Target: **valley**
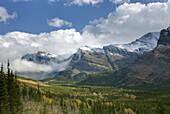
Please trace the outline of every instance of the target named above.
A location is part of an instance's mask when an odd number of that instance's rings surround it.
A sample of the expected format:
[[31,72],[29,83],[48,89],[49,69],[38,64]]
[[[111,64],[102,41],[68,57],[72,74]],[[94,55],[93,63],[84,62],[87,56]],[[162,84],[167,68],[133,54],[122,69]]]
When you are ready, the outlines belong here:
[[[55,85],[41,84],[41,82],[39,82],[32,80],[31,82],[25,80],[30,80],[26,78],[20,83],[26,85],[28,94],[29,92],[29,87],[32,87],[37,88],[37,84],[40,83],[40,91],[42,91],[42,100],[40,101],[33,100],[29,100],[27,98],[23,100],[24,102],[23,104],[28,106],[24,106],[24,113],[32,113],[39,112],[44,113],[40,111],[42,111],[50,113],[56,113],[56,111],[59,113],[72,113],[76,114],[81,113],[87,113],[91,114],[98,113],[100,112],[101,114],[105,113],[109,113],[113,114],[120,113],[124,114],[127,113],[135,114],[136,113],[140,114],[147,113],[153,114],[158,113],[168,113],[170,110],[170,94],[169,90],[163,91],[150,91],[146,90],[128,89],[117,88],[113,87],[93,86],[65,86]],[[51,99],[51,103],[49,103],[48,99]],[[42,106],[38,105],[41,102]],[[46,99],[44,99],[45,97],[46,95]],[[28,104],[28,100],[29,102],[29,106]],[[163,109],[159,109],[163,107]]]

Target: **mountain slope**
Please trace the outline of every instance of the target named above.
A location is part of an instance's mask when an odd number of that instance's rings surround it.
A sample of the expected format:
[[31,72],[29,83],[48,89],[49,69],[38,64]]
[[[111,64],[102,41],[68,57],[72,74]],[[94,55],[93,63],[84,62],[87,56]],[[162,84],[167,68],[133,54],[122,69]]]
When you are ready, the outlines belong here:
[[127,67],[117,71],[113,72],[107,72],[99,74],[91,75],[89,78],[79,84],[96,85],[97,85],[117,86],[118,87],[129,86],[150,85],[159,85],[170,86],[170,41],[170,27],[167,29],[165,29],[161,31],[160,37],[158,41],[158,43],[155,49],[154,50],[144,54],[141,56],[130,65]]
[[79,48],[77,52],[71,56],[71,60],[69,66],[69,68],[74,69],[76,69],[81,72],[90,72],[88,73],[100,72],[110,70],[112,69],[105,56],[105,54],[103,50],[99,48],[95,48],[87,47],[88,46]]

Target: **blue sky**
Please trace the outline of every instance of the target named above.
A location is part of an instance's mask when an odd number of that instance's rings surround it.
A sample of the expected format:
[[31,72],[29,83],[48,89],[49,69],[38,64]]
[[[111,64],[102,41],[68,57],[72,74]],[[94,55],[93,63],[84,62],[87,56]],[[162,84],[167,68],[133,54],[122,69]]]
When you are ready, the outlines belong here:
[[52,27],[50,27],[47,23],[47,19],[51,19],[55,17],[56,17],[72,22],[73,26],[72,27],[77,29],[79,32],[86,25],[91,21],[97,18],[103,17],[105,18],[108,14],[109,12],[114,11],[116,6],[108,1],[98,4],[94,6],[90,5],[85,5],[81,6],[77,5],[65,6],[63,0],[62,1],[49,4],[48,0],[34,0],[27,2],[15,2],[3,0],[0,1],[0,6],[2,6],[6,8],[9,14],[16,12],[17,14],[17,18],[8,20],[8,24],[6,23],[0,23],[0,34],[4,34],[11,31],[21,31],[30,33],[34,33],[47,32],[54,30],[70,28],[71,27],[64,26],[60,28]]
[[[8,13],[8,14],[12,14],[14,11],[17,15],[16,18],[12,19],[7,19],[7,22],[0,22],[0,34],[4,34],[8,32],[16,31],[20,31],[29,33],[33,33],[38,34],[42,32],[48,32],[56,30],[70,28],[74,28],[78,31],[81,32],[84,27],[89,24],[89,21],[93,21],[95,19],[99,19],[100,17],[107,18],[107,16],[110,12],[114,12],[116,7],[117,7],[122,4],[123,4],[123,2],[119,3],[116,4],[109,1],[110,0],[105,0],[102,2],[97,3],[93,5],[91,4],[84,4],[80,6],[80,5],[76,4],[68,5],[64,5],[65,3],[69,3],[65,1],[67,0],[61,0],[57,2],[50,2],[47,0],[31,0],[29,1],[19,0],[16,2],[12,0],[0,0],[0,6],[5,7]],[[47,19],[52,19],[56,17],[65,20],[72,23],[71,27],[65,26],[59,27],[61,28],[55,27],[48,26]],[[131,0],[131,4],[133,1],[134,3],[139,1],[143,3],[148,3],[148,0],[143,1],[139,0]],[[162,1],[160,0],[154,0],[157,1]]]

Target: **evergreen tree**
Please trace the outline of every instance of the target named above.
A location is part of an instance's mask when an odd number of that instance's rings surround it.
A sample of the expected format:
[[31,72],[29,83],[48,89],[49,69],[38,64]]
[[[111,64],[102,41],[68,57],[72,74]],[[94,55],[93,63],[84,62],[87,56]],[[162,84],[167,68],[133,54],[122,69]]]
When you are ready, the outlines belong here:
[[33,99],[34,97],[34,91],[32,87],[30,87],[29,90],[28,94],[29,96],[29,100]]
[[37,86],[37,87],[36,100],[39,101],[41,100],[41,95],[39,86],[39,82]]
[[1,65],[0,78],[0,113],[8,113],[9,112],[9,108],[8,103],[9,105],[8,100],[8,95],[6,81],[6,77],[4,72],[3,71],[3,64]]
[[14,84],[15,84],[14,94],[15,94],[14,98],[15,102],[15,107],[14,105],[15,109],[15,112],[18,112],[16,113],[21,112],[22,112],[22,108],[21,95],[20,89],[18,83],[16,73],[15,76],[15,80]]
[[16,106],[15,98],[16,92],[15,94],[15,89],[14,76],[13,72],[11,71],[9,75],[8,73],[8,87],[9,101],[9,105],[11,113],[15,113],[15,104]]
[[37,88],[37,92],[40,96],[39,84],[39,82]]
[[24,100],[27,95],[27,89],[25,84],[22,90],[22,96]]
[[8,78],[7,76],[8,80],[8,85],[9,85],[10,73],[10,64],[8,59],[7,68],[7,74]]
[[15,77],[12,71],[10,71],[10,65],[8,60],[7,68],[8,72],[7,70],[7,78],[6,75],[3,71],[3,64],[1,65],[0,78],[0,114],[7,114],[12,113],[10,114],[22,113],[22,109],[21,94],[19,86],[19,83],[17,82],[17,78],[16,74]]
[[22,112],[22,108],[21,95],[20,89],[17,81],[17,76],[14,75],[12,70],[10,73],[9,62],[7,66],[8,68],[8,88],[9,102],[10,112],[14,114],[17,113]]

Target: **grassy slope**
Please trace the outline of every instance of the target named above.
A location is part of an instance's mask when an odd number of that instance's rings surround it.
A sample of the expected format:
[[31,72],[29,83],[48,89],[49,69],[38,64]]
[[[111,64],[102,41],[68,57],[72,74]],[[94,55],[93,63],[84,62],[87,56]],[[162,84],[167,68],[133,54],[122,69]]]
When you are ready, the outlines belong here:
[[64,86],[56,85],[46,84],[42,82],[26,78],[19,77],[18,80],[22,79],[22,81],[20,82],[27,84],[28,86],[32,86],[37,87],[38,82],[40,85],[40,89],[44,91],[50,91],[55,94],[75,94],[84,95],[91,96],[89,95],[96,96],[94,93],[98,95],[100,95],[98,94],[104,95],[104,94],[109,96],[109,94],[111,95],[120,96],[118,97],[123,97],[122,95],[126,94],[126,93],[130,94],[134,94],[135,95],[140,99],[142,99],[139,97],[144,97],[148,98],[148,99],[153,97],[152,95],[156,96],[155,97],[163,95],[164,97],[165,93],[169,98],[170,96],[170,91],[158,92],[160,91],[154,92],[156,91],[139,90],[133,89],[125,89],[112,87],[104,86],[87,86],[83,85],[77,86]]

